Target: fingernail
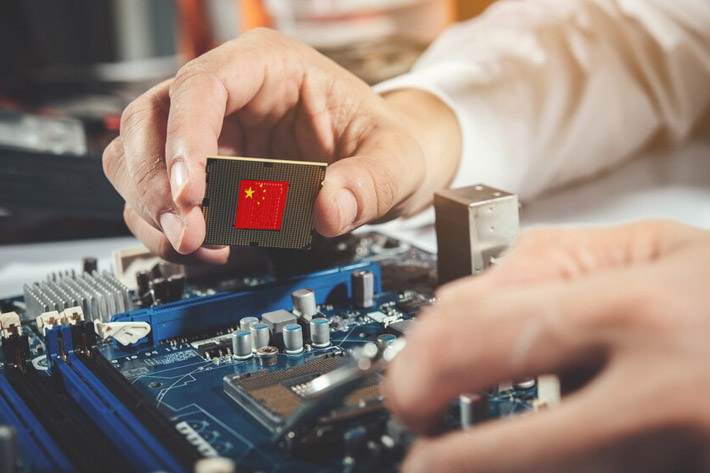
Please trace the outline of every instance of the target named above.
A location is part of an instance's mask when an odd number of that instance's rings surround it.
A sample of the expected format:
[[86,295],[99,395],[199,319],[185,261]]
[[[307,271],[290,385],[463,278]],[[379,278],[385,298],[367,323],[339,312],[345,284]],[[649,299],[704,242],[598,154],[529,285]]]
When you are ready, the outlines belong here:
[[357,208],[358,206],[357,201],[353,193],[349,189],[342,188],[337,193],[336,198],[336,202],[339,212],[340,219],[339,224],[339,228],[341,232],[349,228],[355,220],[357,216]]
[[171,171],[171,177],[170,181],[173,200],[176,201],[189,181],[189,174],[187,166],[185,162],[181,160],[177,160],[172,166]]
[[183,220],[178,216],[170,212],[165,212],[160,217],[160,224],[164,233],[169,240],[175,250],[178,251],[185,231],[185,226]]

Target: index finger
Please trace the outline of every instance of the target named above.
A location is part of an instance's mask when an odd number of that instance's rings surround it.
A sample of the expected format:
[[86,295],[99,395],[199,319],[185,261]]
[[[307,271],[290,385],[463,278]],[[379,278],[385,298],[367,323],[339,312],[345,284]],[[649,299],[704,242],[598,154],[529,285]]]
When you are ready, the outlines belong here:
[[462,296],[445,298],[422,319],[417,327],[408,337],[408,343],[389,368],[385,388],[387,403],[397,417],[420,432],[428,432],[451,400],[462,392],[476,392],[501,381],[524,378],[547,373],[558,373],[573,367],[580,367],[600,362],[610,349],[609,338],[603,327],[604,321],[616,314],[625,314],[641,293],[618,279],[606,275],[602,278],[593,278],[572,282],[557,282],[529,287],[500,290],[483,295],[477,290],[470,297]]
[[259,93],[265,80],[265,71],[268,59],[263,47],[259,50],[254,43],[242,34],[241,38],[209,52],[182,67],[170,87],[170,109],[168,118],[165,154],[173,199],[178,206],[187,207],[200,205],[205,191],[205,157],[218,154],[218,142],[226,116],[244,107]]

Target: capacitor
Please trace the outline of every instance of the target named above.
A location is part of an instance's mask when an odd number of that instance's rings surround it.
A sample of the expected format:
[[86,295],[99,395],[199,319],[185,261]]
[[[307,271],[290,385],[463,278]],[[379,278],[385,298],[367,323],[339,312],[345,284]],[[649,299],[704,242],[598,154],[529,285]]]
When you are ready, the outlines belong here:
[[269,327],[268,325],[257,320],[257,321],[250,325],[250,330],[252,334],[253,342],[255,349],[269,345],[270,333]]
[[283,340],[286,353],[291,354],[300,354],[303,350],[303,332],[301,326],[297,324],[289,324],[283,327]]
[[257,348],[256,352],[256,356],[259,363],[263,366],[274,366],[277,362],[278,348],[276,347],[267,345]]
[[291,297],[294,311],[295,311],[305,318],[309,319],[316,315],[318,312],[316,305],[316,300],[314,291],[310,289],[299,289],[292,292]]
[[149,286],[153,291],[156,302],[164,303],[168,301],[168,284],[166,279],[162,278],[156,278],[151,281]]
[[167,279],[168,293],[168,298],[167,300],[171,302],[174,301],[182,300],[184,295],[185,287],[185,276],[181,274],[171,276]]
[[82,268],[84,273],[90,273],[90,274],[97,270],[97,258],[93,257],[84,257],[82,260]]
[[390,334],[382,334],[377,337],[377,346],[381,349],[383,349],[388,345],[392,343],[397,340],[397,336]]
[[311,319],[309,326],[311,339],[311,343],[314,347],[321,348],[326,347],[330,345],[330,323],[328,319],[321,317],[319,318]]
[[358,308],[368,308],[374,306],[374,276],[372,272],[364,270],[360,270],[352,273],[351,277],[352,291],[352,297],[353,305]]
[[136,281],[137,285],[138,293],[141,296],[147,293],[150,289],[149,284],[150,286],[150,278],[151,280],[150,274],[146,271],[140,271],[136,273]]
[[537,382],[535,378],[527,378],[523,379],[517,380],[513,382],[513,387],[518,390],[525,390],[533,388],[536,386]]
[[15,429],[6,425],[0,425],[0,471],[3,472],[13,473],[18,471],[17,441]]
[[246,330],[238,330],[232,333],[232,350],[234,358],[241,360],[249,359],[253,354],[253,344],[251,331]]
[[250,330],[251,325],[254,323],[260,322],[258,318],[251,316],[247,316],[249,317],[244,317],[240,320],[239,325],[240,329],[243,330]]
[[490,418],[490,411],[487,398],[479,394],[463,394],[459,396],[459,406],[461,427],[465,429],[473,426],[474,424],[484,422]]

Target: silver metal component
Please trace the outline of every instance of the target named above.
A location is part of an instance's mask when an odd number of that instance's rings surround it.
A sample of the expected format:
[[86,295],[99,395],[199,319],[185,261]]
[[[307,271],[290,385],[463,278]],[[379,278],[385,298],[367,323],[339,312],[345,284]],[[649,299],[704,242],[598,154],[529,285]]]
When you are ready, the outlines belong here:
[[374,276],[372,272],[364,270],[360,270],[352,273],[351,277],[352,289],[352,298],[354,306],[358,308],[368,308],[373,306],[374,302]]
[[277,362],[278,348],[269,345],[257,348],[256,352],[256,356],[259,363],[263,366],[274,366]]
[[251,316],[247,317],[243,317],[240,321],[239,324],[240,329],[243,330],[250,330],[251,324],[260,322],[259,321],[259,319],[255,317]]
[[438,283],[442,284],[467,275],[480,273],[515,242],[519,229],[519,205],[517,196],[506,192],[483,185],[476,185],[470,187],[444,190],[436,193],[434,200],[436,215],[436,228],[438,252]]
[[319,313],[316,305],[316,300],[314,291],[310,289],[299,289],[292,292],[291,296],[294,312],[300,316],[304,317],[306,320],[310,320]]
[[287,354],[298,354],[303,352],[303,332],[301,326],[297,324],[289,324],[283,327],[283,338],[285,350]]
[[106,322],[115,314],[132,310],[133,306],[128,288],[121,283],[111,274],[107,272],[77,273],[69,271],[54,273],[48,276],[47,280],[25,285],[23,289],[26,305],[26,310],[22,319],[32,319],[46,312],[56,311],[61,312],[66,309],[77,306],[81,307],[87,320],[97,320]]
[[479,394],[463,394],[459,396],[459,406],[461,427],[464,429],[472,427],[476,423],[484,421],[489,417],[488,412],[489,411],[487,399],[483,396]]
[[16,473],[18,470],[18,460],[17,437],[16,431],[13,427],[6,425],[0,425],[0,471],[10,473]]
[[327,347],[331,344],[330,339],[330,323],[328,319],[324,318],[316,318],[311,320],[309,325],[310,331],[311,343],[314,347],[319,348]]
[[261,347],[267,346],[269,344],[270,336],[269,326],[267,324],[260,322],[256,322],[251,324],[250,329],[252,336],[254,347],[255,350]]
[[535,387],[538,381],[534,378],[527,378],[525,379],[517,380],[512,383],[513,388],[521,390],[524,389],[530,389]]
[[271,331],[274,336],[282,332],[283,328],[287,325],[296,323],[298,318],[292,313],[285,310],[278,310],[262,314],[262,321],[268,325]]
[[244,360],[252,357],[253,353],[253,340],[251,332],[248,330],[238,330],[232,333],[232,352],[235,359]]
[[397,339],[398,338],[394,335],[390,334],[382,334],[377,337],[377,347],[383,350],[390,344],[396,341]]

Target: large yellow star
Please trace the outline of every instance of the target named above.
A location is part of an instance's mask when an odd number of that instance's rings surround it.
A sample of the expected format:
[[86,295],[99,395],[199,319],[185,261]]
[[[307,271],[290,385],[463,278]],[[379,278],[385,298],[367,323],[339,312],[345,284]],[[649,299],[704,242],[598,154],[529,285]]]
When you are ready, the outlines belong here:
[[246,193],[246,198],[252,198],[252,196],[255,191],[251,189],[251,187],[245,191]]

